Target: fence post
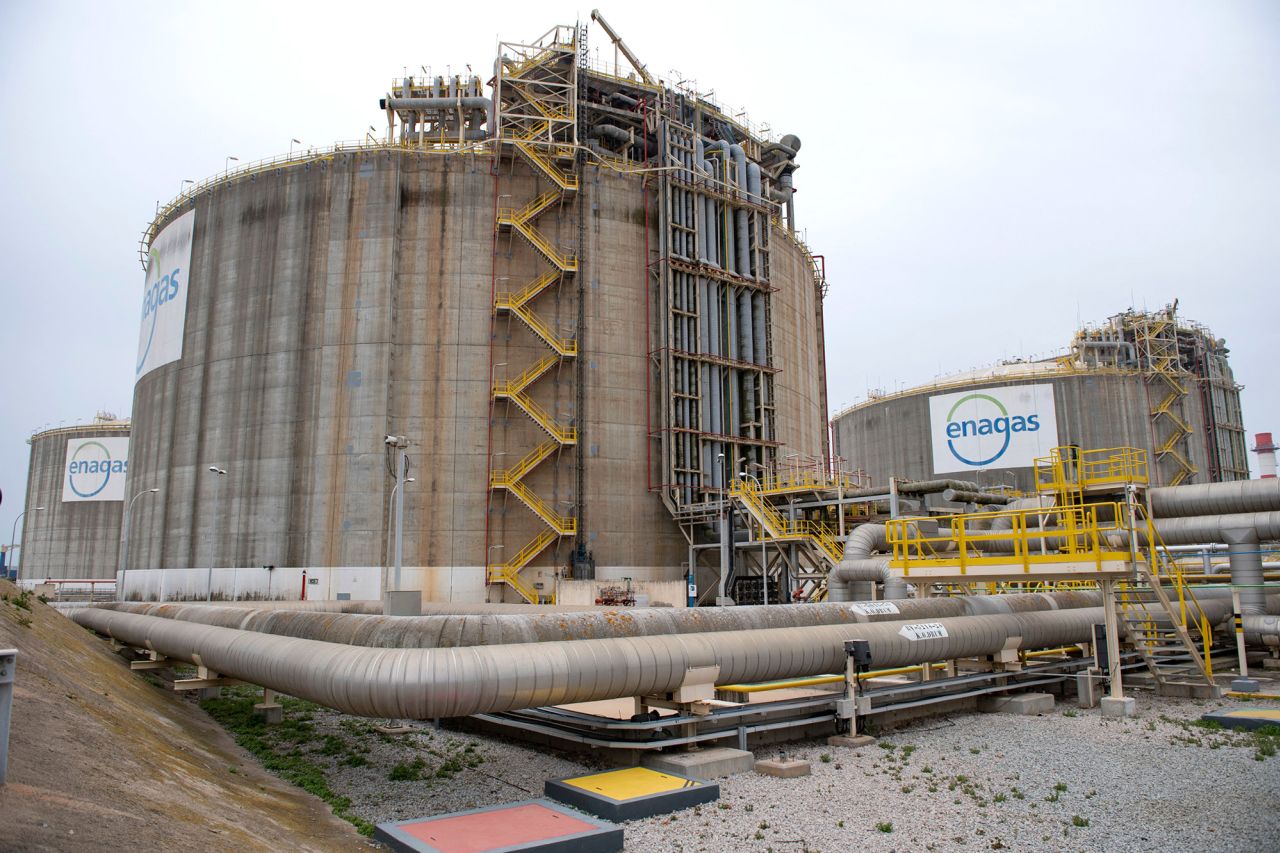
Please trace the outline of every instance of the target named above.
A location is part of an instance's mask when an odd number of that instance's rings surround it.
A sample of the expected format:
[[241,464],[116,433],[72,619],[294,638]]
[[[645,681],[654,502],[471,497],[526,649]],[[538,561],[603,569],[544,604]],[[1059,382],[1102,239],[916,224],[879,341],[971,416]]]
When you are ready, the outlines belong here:
[[16,649],[0,649],[0,786],[5,783],[7,768],[9,734],[14,680],[16,676],[16,659],[18,654]]

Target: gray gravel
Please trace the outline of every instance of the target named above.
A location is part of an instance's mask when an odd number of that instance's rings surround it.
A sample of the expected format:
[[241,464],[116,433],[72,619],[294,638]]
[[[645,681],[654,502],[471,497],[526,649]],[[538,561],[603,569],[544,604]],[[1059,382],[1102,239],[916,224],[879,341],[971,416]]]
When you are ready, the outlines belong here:
[[[721,780],[721,803],[626,824],[627,851],[734,851],[885,851],[948,850],[1263,851],[1280,849],[1280,756],[1255,760],[1256,750],[1248,736],[1209,732],[1186,725],[1208,709],[1240,704],[1169,699],[1138,693],[1138,718],[1122,721],[1103,720],[1097,711],[1077,711],[1071,702],[1044,716],[966,714],[921,721],[860,750],[834,749],[819,740],[788,745],[780,751],[812,762],[813,775],[787,781],[750,774]],[[426,728],[412,735],[382,736],[372,732],[369,721],[316,711],[314,721],[321,734],[336,734],[368,763],[345,767],[335,758],[329,785],[353,801],[354,811],[372,822],[398,820],[540,796],[543,780],[598,770],[600,766],[497,739]],[[393,781],[387,777],[398,763],[411,767],[420,758],[419,780]],[[1256,702],[1257,707],[1280,708],[1277,702]],[[777,754],[777,748],[756,753],[762,758]]]

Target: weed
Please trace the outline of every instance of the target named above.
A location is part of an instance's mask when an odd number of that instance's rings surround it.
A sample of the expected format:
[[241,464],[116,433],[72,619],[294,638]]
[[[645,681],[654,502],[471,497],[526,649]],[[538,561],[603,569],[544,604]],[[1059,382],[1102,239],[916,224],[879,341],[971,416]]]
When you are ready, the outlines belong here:
[[[233,736],[239,745],[254,755],[262,764],[264,768],[325,801],[336,816],[352,823],[362,835],[371,836],[375,826],[351,812],[351,799],[336,795],[328,785],[323,768],[303,756],[281,753],[279,727],[269,727],[253,711],[255,695],[231,693],[225,696],[201,702],[201,707]],[[282,697],[286,708],[297,701]]]
[[924,774],[932,774],[933,770],[931,767],[926,765],[926,766],[922,768],[921,772]]
[[762,840],[766,837],[762,831],[756,831],[754,838],[757,840]]
[[1068,791],[1068,787],[1064,782],[1059,782],[1054,785],[1054,790],[1060,793]]
[[992,797],[993,801],[997,803],[1001,803],[1006,802],[1007,798],[1006,794],[1002,793],[997,793]]
[[389,773],[388,779],[392,781],[417,781],[421,779],[422,771],[425,767],[425,763],[421,757],[417,757],[411,762],[407,763],[401,762],[396,764]]
[[972,747],[968,750],[971,754],[976,755],[980,754],[981,750],[977,747]]
[[883,833],[892,833],[894,828],[892,822],[878,822],[876,825],[877,830]]
[[763,830],[769,828],[769,823],[766,821],[761,821],[759,825],[759,829]]
[[916,750],[916,746],[908,744],[902,747],[902,756],[904,759],[909,758],[912,753]]
[[1089,821],[1088,819],[1078,815],[1074,815],[1071,820],[1072,824],[1077,827],[1085,827],[1089,826]]
[[819,760],[823,763],[831,763],[833,759],[830,753],[823,753],[819,756]]
[[909,785],[905,785],[901,787],[901,792],[905,794],[909,794],[914,790],[914,786]]
[[1079,716],[1076,710],[1068,709],[1062,712],[1063,717],[1073,718]]
[[836,824],[837,828],[843,828],[844,826],[844,821],[842,820],[838,820]]
[[754,812],[754,805],[750,803],[744,804],[744,812]]

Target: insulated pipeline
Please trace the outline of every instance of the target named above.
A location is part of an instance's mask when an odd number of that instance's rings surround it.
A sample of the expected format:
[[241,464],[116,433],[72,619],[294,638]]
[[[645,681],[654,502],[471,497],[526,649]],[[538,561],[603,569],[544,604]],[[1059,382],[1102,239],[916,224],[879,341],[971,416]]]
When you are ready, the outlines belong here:
[[652,608],[572,613],[402,617],[275,610],[269,604],[253,610],[204,604],[151,604],[117,603],[101,605],[102,609],[271,634],[354,645],[387,648],[434,648],[700,633],[864,623],[908,619],[950,618],[969,615],[992,615],[1096,607],[1102,600],[1097,592],[1063,592],[919,599],[841,604],[806,604],[712,608]]
[[668,693],[680,686],[690,668],[718,665],[720,683],[763,681],[841,671],[845,664],[844,641],[861,638],[870,642],[873,664],[879,668],[994,654],[1015,637],[1020,650],[1053,647],[1088,641],[1092,625],[1101,620],[1101,609],[1092,608],[1024,614],[940,619],[925,623],[896,622],[730,632],[443,649],[379,649],[276,636],[87,607],[73,614],[75,622],[134,647],[147,648],[173,659],[195,662],[221,674],[353,714],[371,717],[430,719],[626,697]]

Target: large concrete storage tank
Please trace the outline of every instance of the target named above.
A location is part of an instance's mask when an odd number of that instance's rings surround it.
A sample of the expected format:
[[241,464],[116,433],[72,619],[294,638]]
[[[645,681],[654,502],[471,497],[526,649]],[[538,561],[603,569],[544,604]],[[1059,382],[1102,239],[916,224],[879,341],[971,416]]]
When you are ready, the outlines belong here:
[[1202,327],[1181,319],[1169,308],[1157,313],[1129,312],[1111,317],[1107,324],[1078,332],[1067,355],[1045,361],[1012,363],[966,373],[890,395],[879,395],[838,413],[832,421],[835,451],[882,484],[890,477],[916,479],[958,475],[991,486],[1008,485],[1024,491],[1034,491],[1033,459],[1047,455],[1053,446],[1073,444],[1086,448],[1136,447],[1147,450],[1152,483],[1159,486],[1249,478],[1238,386],[1231,375],[1225,344]]
[[102,412],[89,424],[51,429],[36,433],[28,440],[31,449],[18,569],[20,579],[109,579],[115,577],[118,564],[123,510],[126,497],[130,428],[129,422]]
[[[730,457],[769,461],[782,452],[825,453],[825,389],[821,374],[821,289],[812,259],[789,226],[790,174],[798,141],[771,147],[712,104],[654,83],[586,70],[579,65],[581,31],[557,27],[536,45],[504,45],[491,102],[478,79],[403,79],[386,96],[387,139],[259,164],[197,187],[164,210],[151,228],[134,410],[133,484],[162,489],[166,499],[135,508],[128,568],[268,565],[364,569],[389,565],[388,533],[396,453],[383,436],[410,440],[404,533],[405,584],[434,599],[544,598],[566,566],[605,577],[672,580],[683,576],[696,506],[710,506],[721,484],[697,479],[727,447]],[[689,363],[714,365],[723,396],[713,424],[670,413],[696,395],[671,383]],[[673,284],[673,264],[691,273],[722,307],[697,338],[670,343],[671,318],[701,316],[683,303],[685,279]],[[669,144],[696,119],[710,151],[680,188],[658,166],[680,160]],[[719,262],[692,258],[670,238],[675,232],[719,244]],[[771,322],[773,335],[743,349],[742,334]],[[695,199],[712,221],[700,230],[685,214]],[[675,459],[674,444],[698,457]]]

